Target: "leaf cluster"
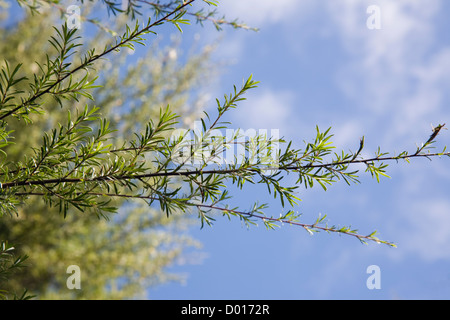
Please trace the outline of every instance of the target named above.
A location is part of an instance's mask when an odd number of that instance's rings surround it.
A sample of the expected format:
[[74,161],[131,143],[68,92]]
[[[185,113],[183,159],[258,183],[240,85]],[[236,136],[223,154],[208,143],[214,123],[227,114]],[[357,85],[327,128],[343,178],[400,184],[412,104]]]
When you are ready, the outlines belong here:
[[[117,208],[113,201],[138,199],[150,206],[157,205],[168,216],[188,212],[196,212],[202,226],[213,224],[218,214],[230,218],[238,218],[248,226],[262,221],[266,228],[271,229],[287,224],[299,226],[312,234],[319,231],[352,236],[364,243],[370,241],[395,246],[390,242],[378,239],[376,231],[364,236],[350,226],[328,226],[324,216],[319,216],[314,223],[303,223],[301,214],[296,214],[293,209],[300,201],[297,192],[300,187],[309,188],[319,185],[325,190],[340,179],[349,184],[359,182],[359,172],[354,165],[364,164],[367,172],[378,181],[386,176],[387,161],[407,160],[416,157],[450,156],[448,152],[431,153],[429,149],[445,125],[434,128],[428,140],[413,153],[404,152],[392,155],[378,149],[373,158],[363,158],[364,137],[355,152],[335,152],[330,128],[324,131],[316,128],[315,137],[297,150],[292,142],[262,134],[246,137],[238,130],[230,136],[217,134],[222,130],[227,130],[231,124],[223,120],[226,113],[236,108],[248,91],[258,85],[250,76],[239,89],[234,85],[232,92],[217,101],[215,117],[205,112],[199,130],[186,130],[180,135],[172,135],[178,125],[178,116],[168,107],[160,110],[158,118],[150,119],[142,130],[136,131],[134,138],[117,145],[108,119],[103,117],[98,107],[86,106],[74,116],[68,111],[67,121],[43,135],[41,145],[21,161],[9,162],[6,152],[0,166],[1,185],[0,190],[0,215],[17,213],[17,207],[33,197],[40,197],[48,206],[57,207],[65,218],[71,208],[95,213],[99,217],[109,217]],[[92,100],[91,90],[95,88],[94,63],[124,48],[133,50],[136,45],[144,45],[147,40],[143,36],[155,33],[154,28],[169,22],[180,30],[182,25],[188,23],[186,16],[193,15],[202,21],[204,15],[189,10],[195,0],[187,1],[173,1],[163,6],[158,2],[151,4],[157,12],[157,17],[142,25],[137,22],[133,27],[126,26],[124,33],[100,51],[89,49],[78,62],[72,56],[80,47],[77,31],[64,25],[49,39],[56,55],[47,55],[46,62],[39,66],[39,71],[32,80],[19,76],[20,64],[12,68],[7,62],[0,72],[0,146],[9,145],[12,133],[7,126],[8,117],[14,117],[28,125],[32,124],[31,114],[41,117],[45,112],[45,98],[51,97],[63,107],[69,101],[78,101],[79,96]],[[246,211],[230,204],[229,183],[242,190],[248,184],[259,184],[266,187],[269,195],[278,200],[285,213],[279,216],[267,215],[268,204],[255,203]],[[244,152],[225,159],[224,154],[236,145],[242,146]],[[120,12],[116,1],[103,1],[113,15]],[[137,4],[144,1],[129,1],[127,14],[138,14]],[[15,90],[16,85],[28,83],[28,90]],[[289,174],[297,178],[294,184],[285,183]],[[216,1],[202,1],[214,6]],[[216,27],[222,24],[216,21]]]
[[[25,267],[25,262],[28,258],[27,255],[15,257],[14,252],[15,248],[7,243],[6,241],[0,241],[0,284],[1,288],[3,288],[5,283],[12,277],[12,274]],[[28,300],[33,298],[33,296],[27,294],[26,289],[21,295],[13,294],[12,297],[13,300]],[[7,300],[11,299],[11,293],[6,290],[0,289],[0,300]]]

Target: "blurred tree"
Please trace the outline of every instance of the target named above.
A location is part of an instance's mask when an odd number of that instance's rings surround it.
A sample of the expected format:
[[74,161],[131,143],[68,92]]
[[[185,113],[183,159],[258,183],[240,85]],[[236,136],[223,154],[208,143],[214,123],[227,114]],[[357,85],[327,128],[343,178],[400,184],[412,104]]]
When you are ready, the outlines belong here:
[[[42,299],[65,298],[102,299],[116,299],[144,297],[146,287],[172,280],[182,280],[182,275],[167,273],[166,267],[180,261],[187,248],[198,248],[201,244],[185,232],[192,221],[189,216],[179,215],[170,220],[158,209],[149,209],[144,203],[120,204],[119,213],[110,220],[99,219],[94,215],[71,209],[64,220],[60,215],[57,208],[50,208],[38,198],[30,199],[29,205],[20,207],[17,215],[3,217],[0,221],[0,239],[7,239],[16,245],[16,254],[30,253],[31,257],[26,263],[31,267],[23,269],[7,283],[8,291],[20,294],[23,287]],[[195,46],[185,62],[180,61],[183,56],[180,37],[172,36],[165,46],[157,41],[147,51],[133,54],[127,50],[115,55],[110,59],[97,61],[94,68],[102,71],[102,78],[96,81],[103,86],[93,90],[97,105],[101,106],[102,113],[111,119],[111,127],[121,132],[114,137],[118,145],[133,138],[133,133],[142,129],[148,120],[157,117],[161,106],[170,104],[172,109],[182,113],[186,126],[196,116],[198,106],[204,96],[198,89],[214,73],[214,67],[210,60],[211,46],[196,50]],[[33,16],[27,10],[25,17],[17,24],[1,28],[0,56],[11,65],[22,63],[22,71],[29,76],[39,71],[36,61],[43,61],[51,48],[47,40],[53,35],[52,25],[62,24],[57,8],[50,7]],[[32,154],[32,148],[39,148],[43,132],[64,121],[67,115],[53,99],[45,99],[47,114],[45,118],[38,115],[32,117],[33,125],[25,126],[20,120],[11,119],[8,125],[15,135],[14,143],[4,149],[11,161],[20,161],[24,156]],[[84,282],[83,290],[68,290],[66,286],[67,268],[71,264],[80,265]],[[106,45],[105,28],[93,28],[83,36],[87,47]],[[69,108],[73,111],[87,104],[92,105],[92,101],[85,97],[81,97]],[[122,29],[127,20],[121,15],[114,18],[110,24],[115,28]],[[86,4],[82,12],[87,13],[94,6]],[[121,68],[127,60],[127,69]]]

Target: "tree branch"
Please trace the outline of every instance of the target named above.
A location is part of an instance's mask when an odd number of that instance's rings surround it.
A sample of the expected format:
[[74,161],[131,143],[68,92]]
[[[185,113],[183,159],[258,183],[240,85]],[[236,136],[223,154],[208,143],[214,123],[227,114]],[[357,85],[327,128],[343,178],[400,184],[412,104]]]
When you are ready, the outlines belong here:
[[[195,170],[171,172],[162,172],[142,174],[133,175],[111,176],[101,176],[90,179],[72,178],[63,178],[23,181],[6,182],[1,184],[0,189],[4,189],[21,186],[44,185],[58,183],[79,183],[105,181],[109,180],[114,181],[137,179],[160,177],[164,177],[179,176],[177,177],[196,175],[204,175],[217,174],[221,175],[243,173],[247,172],[261,174],[261,169],[248,167],[246,168],[207,170]],[[321,164],[310,164],[303,166],[272,167],[263,169],[267,170],[290,171],[304,170],[311,168],[328,168],[341,165],[364,163],[364,164],[381,161],[389,161],[421,157],[450,156],[450,152],[443,153],[438,153],[416,154],[387,157],[377,157],[366,159],[344,161]]]
[[[184,199],[178,199],[186,206],[199,208],[210,210],[216,210],[224,212],[224,214],[231,213],[243,217],[253,218],[264,221],[267,225],[267,221],[284,224],[287,224],[301,227],[310,233],[320,231],[324,231],[328,233],[335,233],[342,234],[354,237],[363,243],[367,241],[373,241],[373,242],[385,244],[392,247],[397,247],[394,243],[380,239],[374,236],[377,232],[373,232],[368,235],[364,235],[357,233],[357,230],[353,230],[348,227],[342,227],[340,228],[333,226],[332,227],[319,225],[319,222],[323,222],[323,218],[318,220],[313,224],[309,224],[301,223],[297,221],[283,218],[275,218],[249,212],[217,206],[217,204],[202,204],[189,202]],[[152,196],[134,195],[122,194],[106,193],[88,192],[84,194],[95,196],[102,196],[112,198],[137,199],[155,201],[166,201],[156,197]],[[26,192],[22,193],[18,193],[17,196],[44,196],[44,193],[34,192]],[[271,227],[273,230],[273,226],[271,223]]]

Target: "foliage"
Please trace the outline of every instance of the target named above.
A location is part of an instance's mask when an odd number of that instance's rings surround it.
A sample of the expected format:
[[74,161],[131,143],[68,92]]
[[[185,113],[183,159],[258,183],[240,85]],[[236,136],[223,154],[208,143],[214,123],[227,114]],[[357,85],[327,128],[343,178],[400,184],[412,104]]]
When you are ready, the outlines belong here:
[[[42,299],[119,299],[145,296],[145,288],[168,281],[183,281],[183,275],[167,272],[167,266],[177,263],[191,263],[190,250],[200,248],[200,243],[186,234],[187,228],[194,222],[189,216],[181,215],[168,219],[156,209],[137,203],[130,204],[125,200],[114,202],[120,209],[110,220],[98,219],[94,215],[77,213],[76,209],[70,210],[65,219],[58,217],[58,208],[50,208],[37,198],[27,200],[27,206],[18,206],[18,215],[0,218],[0,238],[10,240],[15,246],[20,255],[29,254],[28,267],[16,273],[5,285],[13,292],[20,292],[25,288]],[[103,115],[109,118],[109,128],[115,130],[114,143],[118,145],[133,139],[135,130],[145,126],[147,120],[158,116],[158,106],[170,103],[171,109],[183,113],[185,124],[194,118],[199,105],[205,96],[198,87],[209,78],[204,76],[207,69],[212,76],[214,68],[210,61],[211,46],[197,49],[193,46],[187,54],[182,53],[180,37],[173,37],[166,40],[160,39],[137,57],[125,50],[121,53],[113,53],[108,60],[97,60],[94,67],[102,72],[97,81],[103,85],[91,90]],[[39,70],[35,61],[46,60],[45,54],[57,54],[46,45],[47,41],[56,31],[48,26],[60,22],[54,10],[44,10],[39,14],[31,15],[20,21],[18,25],[1,33],[0,55],[11,64],[22,63],[21,71],[28,77]],[[22,122],[10,118],[7,127],[14,131],[14,143],[5,147],[10,162],[21,161],[41,147],[42,133],[66,122],[68,113],[75,114],[87,105],[96,108],[87,97],[77,96],[78,102],[65,105],[63,111],[54,98],[45,100],[46,117],[30,114],[32,125],[24,126]],[[71,263],[81,266],[83,279],[89,279],[89,285],[85,285],[82,290],[68,290],[65,285],[67,277],[66,269]],[[86,46],[104,47],[108,38],[100,28],[96,34],[85,36],[89,41]],[[121,16],[110,23],[109,29],[121,29],[126,20]],[[71,58],[78,62],[81,56],[76,53]],[[128,65],[125,71],[122,66],[126,61]],[[85,7],[83,13],[91,7]],[[27,88],[18,86],[22,90]],[[114,283],[121,285],[114,287]]]
[[[325,189],[341,179],[348,184],[359,182],[359,172],[354,165],[363,164],[367,172],[379,182],[382,176],[386,177],[387,162],[423,157],[450,156],[446,150],[432,153],[430,149],[444,125],[435,127],[427,141],[411,153],[406,151],[391,155],[378,149],[372,158],[363,158],[364,137],[355,152],[336,152],[331,142],[331,130],[316,130],[314,139],[300,149],[292,149],[292,142],[262,134],[247,137],[238,131],[224,136],[220,132],[229,128],[229,123],[223,121],[224,115],[236,107],[247,92],[258,85],[251,76],[217,103],[215,115],[205,112],[199,129],[180,130],[179,116],[167,104],[143,125],[125,130],[119,126],[114,126],[101,109],[86,101],[95,99],[99,74],[95,67],[97,63],[125,49],[133,50],[147,41],[146,37],[155,34],[158,27],[169,22],[179,30],[193,18],[196,22],[212,21],[217,29],[226,24],[236,28],[248,28],[236,22],[225,23],[225,19],[214,19],[216,11],[192,10],[194,1],[171,1],[165,4],[130,0],[126,8],[119,7],[119,2],[103,0],[104,4],[111,15],[125,13],[134,18],[141,17],[141,6],[148,5],[155,14],[142,25],[136,20],[133,25],[127,24],[123,32],[102,48],[84,47],[77,29],[69,29],[67,23],[55,29],[49,40],[53,54],[47,53],[32,77],[23,76],[21,63],[13,65],[6,61],[1,71],[0,86],[0,134],[3,159],[0,165],[1,185],[1,213],[4,217],[16,215],[35,198],[41,199],[46,207],[55,208],[67,219],[77,210],[82,213],[93,213],[100,218],[111,218],[125,200],[138,199],[153,209],[156,205],[170,218],[189,212],[197,213],[202,226],[212,224],[218,215],[239,219],[249,226],[261,220],[269,230],[285,224],[297,225],[310,233],[322,231],[352,236],[364,243],[371,241],[396,246],[391,242],[378,238],[376,230],[365,235],[348,226],[328,226],[325,216],[319,216],[313,223],[304,223],[294,210],[300,199],[295,195],[299,187],[311,188],[318,185]],[[10,118],[32,127],[35,119],[46,115],[49,98],[53,99],[66,114],[66,119],[61,121],[42,134],[41,143],[20,159],[11,162],[7,151],[16,133],[9,126]],[[265,185],[270,195],[279,200],[285,212],[279,216],[266,215],[268,205],[255,203],[247,211],[230,204],[229,185],[243,189],[245,183]],[[37,13],[36,3],[49,3],[59,5],[59,1],[22,1]],[[236,145],[242,145],[244,152],[226,158],[227,151]],[[288,185],[283,179],[291,173],[297,177],[295,185]],[[69,102],[77,102],[77,108],[73,111],[66,109]],[[217,6],[217,1],[196,1],[208,6]],[[134,135],[120,140],[120,135],[131,130]],[[110,239],[95,239],[100,242]]]
[[[0,242],[0,281],[7,281],[16,270],[25,267],[24,263],[28,258],[28,256],[20,256],[15,259],[13,251],[16,249],[10,245],[5,241]],[[33,296],[28,295],[26,289],[19,297],[15,293],[12,298],[15,300],[27,300],[33,298]],[[7,300],[10,294],[7,290],[0,290],[0,300]]]

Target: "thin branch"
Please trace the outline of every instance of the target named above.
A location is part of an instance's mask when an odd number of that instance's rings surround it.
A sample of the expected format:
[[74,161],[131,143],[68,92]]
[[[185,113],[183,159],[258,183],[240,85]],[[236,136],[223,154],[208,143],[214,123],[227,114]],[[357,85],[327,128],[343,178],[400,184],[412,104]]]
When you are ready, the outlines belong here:
[[[370,235],[365,235],[359,234],[347,228],[341,229],[335,227],[321,226],[316,223],[312,224],[307,224],[280,218],[269,217],[249,212],[226,208],[227,207],[220,207],[215,204],[210,205],[206,204],[193,203],[188,201],[184,201],[183,204],[190,207],[193,207],[209,209],[232,213],[241,216],[245,216],[265,221],[269,221],[302,227],[309,232],[312,230],[317,230],[347,235],[354,237],[364,243],[366,241],[371,241],[388,245],[392,247],[397,246],[393,243],[379,239],[373,236],[374,232]],[[159,197],[138,195],[119,194],[107,193],[87,192],[86,195],[110,197],[111,198],[138,199],[154,201],[162,201]],[[44,193],[36,192],[26,192],[22,193],[17,193],[16,196],[44,196]]]
[[[214,19],[211,15],[215,13],[214,11],[207,15],[200,14],[202,13],[200,12],[195,13],[191,12],[187,12],[187,14],[197,18],[199,22],[207,20],[213,23],[217,28],[221,25],[228,25],[234,28],[238,28],[255,31],[259,30],[258,28],[250,27],[242,23],[237,23],[237,21],[228,21],[223,18],[219,19]],[[137,0],[137,2],[145,3],[161,10],[173,10],[172,4],[162,4],[149,1],[145,0]]]
[[348,164],[354,164],[361,163],[365,164],[373,162],[399,160],[412,158],[416,157],[425,157],[446,156],[450,156],[450,152],[446,152],[442,153],[438,153],[416,154],[395,156],[387,157],[377,157],[365,159],[355,160],[351,160],[334,162],[323,164],[312,164],[304,166],[292,166],[281,168],[279,169],[288,170],[299,170],[307,168],[323,168],[332,166],[336,166]]
[[[158,177],[183,176],[200,175],[219,174],[223,175],[228,174],[233,174],[249,172],[260,174],[261,170],[258,168],[249,168],[242,168],[218,170],[195,170],[171,172],[162,172],[142,174],[133,175],[111,176],[101,176],[90,179],[72,178],[61,178],[37,180],[8,182],[2,183],[0,189],[22,186],[42,185],[57,183],[71,183],[107,181],[108,180],[115,181],[147,178]],[[323,164],[310,164],[303,166],[271,167],[270,170],[289,171],[303,170],[310,168],[328,168],[341,165],[363,163],[365,164],[377,161],[388,161],[421,157],[450,156],[450,152],[440,153],[417,154],[397,156],[387,157],[378,157],[367,159],[353,160],[327,163]]]
[[306,224],[295,221],[284,219],[269,217],[255,214],[251,212],[247,212],[229,209],[227,208],[210,205],[198,204],[194,204],[195,206],[218,210],[226,212],[234,213],[240,215],[245,215],[251,217],[260,219],[264,221],[266,220],[271,221],[293,225],[302,227],[306,230],[310,232],[311,229],[321,230],[323,231],[343,234],[355,237],[360,241],[364,242],[364,240],[373,241],[386,244],[390,246],[396,246],[393,243],[381,240],[375,237],[368,235],[364,236],[355,232],[345,231],[332,227],[325,226],[325,227],[314,224]]

